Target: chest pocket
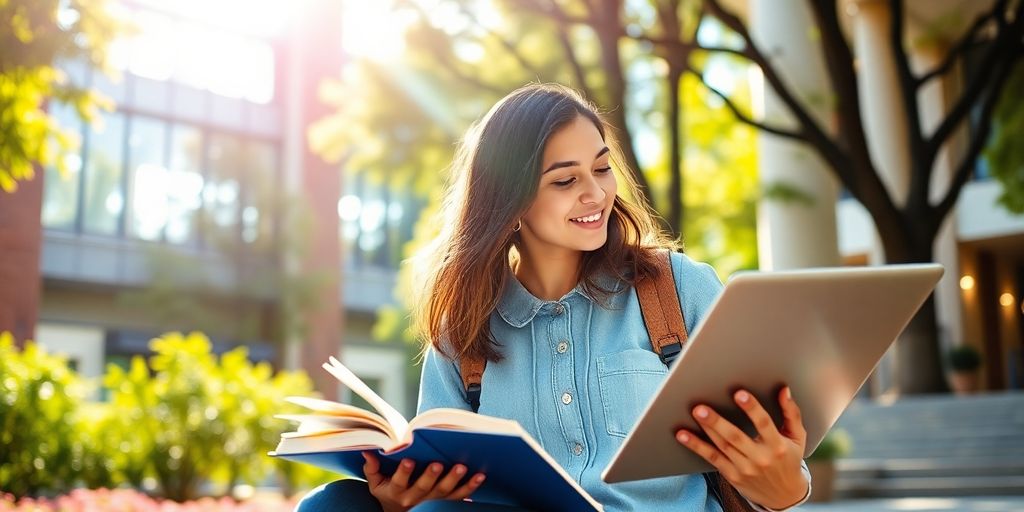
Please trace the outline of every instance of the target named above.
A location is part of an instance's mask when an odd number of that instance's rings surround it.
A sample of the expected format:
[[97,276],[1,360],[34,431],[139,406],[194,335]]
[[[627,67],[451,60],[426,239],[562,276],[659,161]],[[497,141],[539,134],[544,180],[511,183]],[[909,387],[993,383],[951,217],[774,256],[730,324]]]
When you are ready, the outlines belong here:
[[640,349],[632,349],[599,357],[597,361],[599,385],[607,432],[611,436],[625,437],[639,418],[655,391],[667,374],[667,368],[653,351]]

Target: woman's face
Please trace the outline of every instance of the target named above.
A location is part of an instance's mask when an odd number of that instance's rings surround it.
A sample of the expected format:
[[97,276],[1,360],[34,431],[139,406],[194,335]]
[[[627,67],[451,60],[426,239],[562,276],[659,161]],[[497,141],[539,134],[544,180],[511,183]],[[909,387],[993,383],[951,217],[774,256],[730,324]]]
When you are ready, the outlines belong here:
[[549,138],[543,155],[542,174],[536,198],[522,219],[521,238],[527,252],[555,256],[565,251],[593,251],[604,245],[607,239],[607,222],[617,190],[616,180],[610,166],[609,151],[595,125],[585,117],[580,116]]

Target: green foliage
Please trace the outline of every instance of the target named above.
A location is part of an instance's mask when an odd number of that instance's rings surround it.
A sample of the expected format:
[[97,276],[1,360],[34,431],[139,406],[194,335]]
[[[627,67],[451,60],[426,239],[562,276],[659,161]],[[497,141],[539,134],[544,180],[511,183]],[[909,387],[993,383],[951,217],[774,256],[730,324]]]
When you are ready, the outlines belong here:
[[71,104],[83,118],[92,119],[98,108],[109,108],[109,101],[79,84],[71,83],[63,73],[53,66],[60,59],[82,59],[101,69],[106,68],[105,57],[106,45],[116,32],[124,29],[107,13],[106,0],[2,0],[0,4],[0,20],[7,29],[0,31],[0,190],[10,192],[17,189],[17,181],[33,179],[34,164],[53,165],[63,172],[64,164],[57,156],[71,150],[77,143],[72,133],[63,131],[55,120],[44,111],[43,107],[49,100]]
[[291,394],[312,395],[312,384],[304,374],[280,373],[274,378],[268,363],[253,364],[248,361],[246,348],[238,348],[218,358],[211,353],[210,343],[204,335],[171,333],[152,341],[151,348],[154,352],[148,364],[140,357],[134,358],[128,371],[111,365],[104,380],[111,391],[111,402],[118,411],[121,432],[135,432],[131,439],[121,441],[132,443],[131,452],[145,455],[143,474],[153,474],[163,496],[179,501],[195,499],[199,484],[207,477],[230,485],[241,482],[257,483],[266,477],[275,462],[265,454],[275,447],[281,433],[287,425],[272,418],[274,414],[287,412],[283,397]]
[[244,346],[217,357],[210,352],[210,343],[203,334],[169,334],[151,341],[154,354],[148,361],[136,356],[126,370],[111,364],[104,379],[110,395],[109,403],[85,402],[86,383],[67,367],[65,359],[48,354],[30,342],[21,350],[14,346],[10,333],[0,334],[0,490],[19,496],[66,491],[78,485],[94,488],[126,484],[143,489],[148,479],[156,479],[159,494],[179,501],[195,498],[200,482],[222,483],[225,495],[238,483],[260,484],[276,469],[289,493],[337,478],[323,471],[267,457],[289,425],[273,415],[300,411],[284,402],[285,395],[312,396],[312,382],[303,372],[273,372],[268,363],[250,363]]
[[44,490],[69,487],[76,479],[76,446],[81,447],[76,432],[76,407],[84,395],[83,381],[67,368],[65,359],[50,355],[33,343],[27,342],[23,350],[15,346],[11,333],[0,333],[0,489],[18,496],[35,495]]
[[955,371],[972,371],[976,370],[980,367],[982,362],[981,355],[977,349],[973,346],[968,344],[962,344],[950,348],[947,353],[947,359],[951,368]]
[[823,440],[811,455],[806,459],[809,461],[821,461],[834,460],[849,454],[852,448],[852,441],[848,433],[841,428],[834,428],[828,432]]
[[1005,88],[995,111],[993,133],[984,154],[992,175],[1003,184],[1001,195],[998,200],[1008,211],[1018,214],[1024,214],[1024,146],[1021,142],[1024,138],[1024,103],[1020,99],[1020,91],[1024,90],[1024,65],[1018,64]]

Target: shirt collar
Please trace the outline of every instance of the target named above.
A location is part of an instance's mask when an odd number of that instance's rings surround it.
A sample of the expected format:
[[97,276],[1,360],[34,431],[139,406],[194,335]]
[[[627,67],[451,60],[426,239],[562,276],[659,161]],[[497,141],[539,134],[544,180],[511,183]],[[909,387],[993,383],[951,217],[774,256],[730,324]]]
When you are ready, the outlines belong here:
[[[538,298],[525,288],[510,269],[508,269],[504,287],[496,309],[502,319],[514,328],[521,328],[531,321],[544,306],[566,301],[576,294],[592,303],[597,301],[579,284],[557,301],[546,301]],[[600,275],[597,280],[599,285],[617,292],[623,289],[622,283],[612,276]]]

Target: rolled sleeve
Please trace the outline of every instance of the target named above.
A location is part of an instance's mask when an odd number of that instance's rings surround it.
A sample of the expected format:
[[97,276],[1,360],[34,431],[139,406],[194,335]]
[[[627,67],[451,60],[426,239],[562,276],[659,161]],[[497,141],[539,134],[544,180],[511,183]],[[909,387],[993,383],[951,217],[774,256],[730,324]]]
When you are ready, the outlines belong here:
[[754,510],[761,512],[783,512],[795,509],[797,507],[805,503],[810,498],[813,482],[809,470],[805,461],[801,461],[801,468],[808,484],[806,494],[800,501],[787,508],[781,509],[774,509],[762,506],[744,497]]
[[427,350],[424,360],[421,376],[417,410],[417,414],[436,408],[453,408],[467,410],[472,410],[466,400],[458,365],[431,347]]

